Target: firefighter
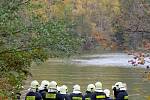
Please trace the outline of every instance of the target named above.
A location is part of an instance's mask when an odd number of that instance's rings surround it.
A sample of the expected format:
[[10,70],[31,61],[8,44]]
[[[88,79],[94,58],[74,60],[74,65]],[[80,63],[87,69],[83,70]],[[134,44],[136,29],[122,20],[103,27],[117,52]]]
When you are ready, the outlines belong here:
[[92,96],[92,94],[95,90],[95,85],[94,84],[90,84],[87,86],[87,90],[86,93],[83,97],[83,100],[91,100]]
[[39,92],[42,96],[43,99],[44,97],[44,95],[47,91],[48,93],[49,81],[45,80],[44,79],[41,83],[41,86],[39,88]]
[[48,92],[44,92],[43,96],[43,100],[57,100],[58,93],[57,92],[57,83],[54,81],[52,81],[49,83]]
[[28,93],[26,95],[25,100],[42,100],[42,96],[41,95],[38,91],[39,85],[38,81],[35,80],[31,82],[30,89]]
[[128,100],[128,94],[126,90],[127,90],[126,85],[127,84],[121,84],[119,85],[119,89],[120,89],[118,94],[116,98],[116,100]]
[[70,96],[67,94],[68,90],[66,85],[62,85],[64,86],[61,86],[59,90],[60,90],[60,93],[58,93],[58,100],[70,100]]
[[115,98],[116,98],[120,90],[119,86],[124,83],[120,82],[116,82],[115,85],[112,86],[114,97]]
[[92,100],[105,100],[106,99],[106,95],[102,89],[102,83],[100,82],[96,82],[95,85],[95,91],[92,95]]
[[78,85],[74,85],[73,87],[73,91],[70,95],[70,99],[73,100],[83,100],[83,96],[81,91],[80,90],[80,86]]

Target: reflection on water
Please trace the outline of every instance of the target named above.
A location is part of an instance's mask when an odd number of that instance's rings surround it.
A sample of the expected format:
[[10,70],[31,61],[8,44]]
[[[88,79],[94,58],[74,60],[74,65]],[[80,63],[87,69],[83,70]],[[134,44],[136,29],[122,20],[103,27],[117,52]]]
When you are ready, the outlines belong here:
[[[142,77],[143,75],[143,69],[137,68],[139,69],[120,68],[122,67],[117,68],[113,67],[93,66],[87,66],[85,67],[77,65],[62,63],[50,62],[50,61],[38,66],[34,64],[32,68],[31,67],[31,71],[33,75],[32,79],[35,79],[39,81],[40,82],[45,79],[50,81],[54,80],[57,81],[58,85],[62,85],[64,84],[68,86],[69,88],[69,92],[73,91],[72,90],[72,86],[76,84],[82,85],[81,86],[81,88],[83,92],[86,90],[86,86],[91,83],[95,83],[96,81],[100,81],[103,83],[103,87],[104,89],[106,88],[111,89],[111,86],[116,83],[115,82],[119,81],[126,82],[128,87],[129,98],[131,98],[128,100],[146,100],[146,96],[150,96],[150,82],[147,80],[144,81]],[[26,88],[28,87],[29,83],[32,80],[30,80],[26,82]]]

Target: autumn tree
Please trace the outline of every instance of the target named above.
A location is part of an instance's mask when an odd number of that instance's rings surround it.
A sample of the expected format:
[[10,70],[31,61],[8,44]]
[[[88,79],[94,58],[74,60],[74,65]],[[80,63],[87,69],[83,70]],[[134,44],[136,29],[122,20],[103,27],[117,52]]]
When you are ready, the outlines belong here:
[[131,49],[145,49],[143,48],[144,44],[143,45],[144,41],[148,41],[150,38],[149,19],[149,6],[146,5],[150,5],[148,4],[150,3],[145,0],[120,0],[121,2],[121,12],[119,16],[117,17],[116,18],[116,22],[114,23],[115,29],[117,29],[118,36],[123,37],[119,40],[123,42],[124,46],[126,46]]
[[73,12],[75,18],[79,18],[77,19],[81,21],[78,24],[76,31],[80,33],[83,36],[87,37],[86,40],[85,45],[87,41],[88,44],[89,42],[90,41],[92,45],[96,45],[94,44],[101,46],[101,48],[109,48],[111,49],[110,45],[113,46],[111,39],[112,40],[111,34],[112,35],[113,33],[112,22],[116,15],[117,16],[120,12],[120,4],[119,0],[112,0],[114,1],[106,0],[78,0],[73,2],[74,7]]

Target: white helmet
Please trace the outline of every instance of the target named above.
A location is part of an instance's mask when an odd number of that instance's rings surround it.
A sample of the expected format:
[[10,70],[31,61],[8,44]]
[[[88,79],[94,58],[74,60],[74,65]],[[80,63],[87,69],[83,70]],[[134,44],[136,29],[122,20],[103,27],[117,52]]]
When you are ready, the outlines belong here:
[[116,90],[117,88],[118,90],[123,83],[122,82],[119,82],[115,83]]
[[33,89],[37,89],[39,86],[39,84],[37,80],[33,80],[35,81],[32,81],[30,87]]
[[60,94],[66,94],[67,92],[67,87],[68,86],[64,85],[60,87]]
[[46,89],[44,88],[48,89],[49,85],[49,81],[45,80],[44,79],[41,83],[40,89],[41,88],[42,89]]
[[49,88],[52,89],[57,89],[57,83],[55,81],[51,81],[49,84]]
[[57,87],[57,92],[60,92],[60,88],[62,87],[58,86]]
[[108,98],[109,96],[110,98],[110,90],[109,89],[105,89],[104,92]]
[[97,82],[95,83],[95,87],[98,91],[98,89],[102,89],[102,83],[101,82]]
[[127,90],[126,85],[126,83],[123,83],[119,85],[119,89],[122,90]]
[[73,91],[80,91],[80,86],[78,85],[74,85],[73,87]]
[[66,89],[66,92],[68,92],[68,87],[65,85],[62,86]]
[[89,84],[87,87],[87,91],[94,92],[95,91],[95,87],[94,84]]

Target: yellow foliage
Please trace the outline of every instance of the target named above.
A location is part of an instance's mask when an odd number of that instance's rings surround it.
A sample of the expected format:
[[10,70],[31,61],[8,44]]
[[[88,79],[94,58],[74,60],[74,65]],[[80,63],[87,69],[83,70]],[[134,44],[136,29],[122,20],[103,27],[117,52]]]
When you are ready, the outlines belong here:
[[71,0],[65,0],[63,1],[65,5],[66,4],[67,4],[71,2]]
[[83,0],[78,0],[74,2],[74,9],[75,7],[74,12],[75,14],[73,15],[82,15],[85,10],[84,8],[83,10],[83,2],[84,4]]
[[[84,21],[86,21],[91,29],[91,33],[94,38],[102,44],[105,46],[103,47],[107,47],[111,45],[113,47],[111,48],[116,47],[115,44],[110,45],[110,40],[107,38],[109,38],[107,33],[101,30],[98,31],[98,28],[101,26],[96,26],[96,21],[102,21],[103,24],[103,18],[104,20],[107,18],[106,22],[111,22],[113,17],[118,15],[119,13],[120,15],[120,4],[119,0],[64,0],[58,3],[53,4],[49,4],[49,0],[32,0],[32,3],[35,4],[39,4],[43,5],[39,8],[38,9],[34,9],[34,13],[41,17],[41,19],[46,21],[48,19],[47,12],[50,12],[50,15],[55,17],[62,18],[66,17],[72,19],[73,19],[77,16],[82,16],[84,17]],[[84,30],[81,28],[80,30],[78,27],[78,31]],[[111,26],[108,25],[109,29],[111,30]],[[93,16],[97,16],[95,20],[93,17]],[[108,32],[109,34],[110,32],[110,31]],[[106,26],[105,28],[107,28]]]
[[[43,6],[42,7],[38,9],[35,9],[33,12],[40,16],[42,19],[46,20],[48,16],[47,15],[46,13],[49,12],[51,12],[52,15],[56,17],[65,17],[66,15],[66,14],[65,10],[68,9],[70,10],[70,15],[84,15],[82,14],[86,15],[86,14],[88,15],[92,13],[93,11],[97,10],[105,12],[111,11],[109,13],[115,14],[119,14],[120,10],[120,5],[119,0],[63,0],[62,2],[55,4],[50,4],[49,0],[31,0],[31,3],[35,5],[39,4]],[[94,8],[95,7],[97,8]],[[74,8],[76,9],[73,9]]]
[[[110,0],[100,0],[100,4],[101,2],[105,7],[108,3],[109,5]],[[113,0],[113,1],[114,1],[115,0]]]
[[56,5],[52,5],[51,7],[51,11],[52,15],[59,17],[60,16],[64,16],[64,5],[62,4],[58,4]]
[[31,6],[30,11],[28,10],[25,12],[30,15],[33,13],[38,16],[40,16],[38,17],[42,19],[41,20],[45,22],[46,21],[48,20],[48,15],[47,17],[48,8],[47,10],[48,6],[48,1],[46,0],[31,0],[30,4]]
[[52,15],[56,17],[61,18],[72,15],[73,6],[71,0],[63,0],[63,1],[56,4],[54,4],[50,6],[51,12]]
[[113,5],[113,9],[116,14],[119,14],[120,12],[120,4],[119,0],[113,0],[112,5]]

